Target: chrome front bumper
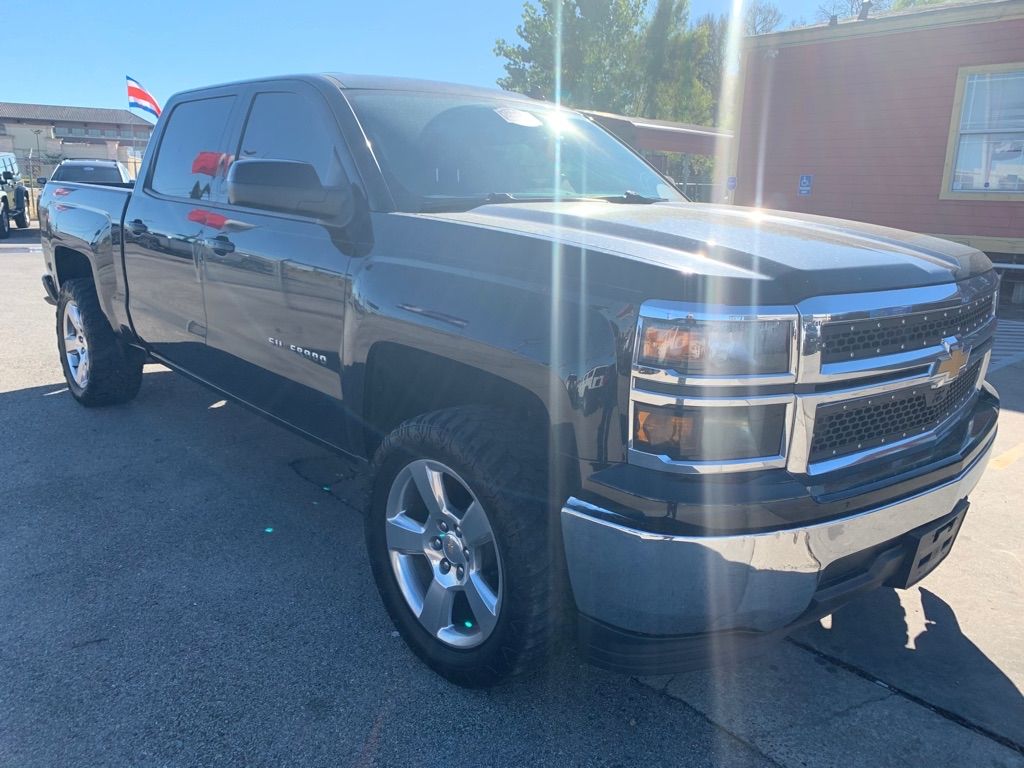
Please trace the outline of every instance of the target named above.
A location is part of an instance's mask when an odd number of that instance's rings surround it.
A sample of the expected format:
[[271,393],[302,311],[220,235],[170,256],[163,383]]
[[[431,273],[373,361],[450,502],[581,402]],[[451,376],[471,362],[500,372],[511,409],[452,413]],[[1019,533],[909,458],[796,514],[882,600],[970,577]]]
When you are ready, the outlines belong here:
[[626,527],[594,516],[602,511],[583,501],[571,497],[562,509],[561,520],[569,575],[577,607],[586,616],[627,631],[652,635],[684,635],[733,630],[773,631],[790,625],[808,609],[819,586],[819,574],[833,562],[891,541],[946,514],[973,490],[988,462],[994,437],[994,429],[983,451],[960,475],[944,484],[893,503],[825,523],[767,533],[699,537],[659,535]]

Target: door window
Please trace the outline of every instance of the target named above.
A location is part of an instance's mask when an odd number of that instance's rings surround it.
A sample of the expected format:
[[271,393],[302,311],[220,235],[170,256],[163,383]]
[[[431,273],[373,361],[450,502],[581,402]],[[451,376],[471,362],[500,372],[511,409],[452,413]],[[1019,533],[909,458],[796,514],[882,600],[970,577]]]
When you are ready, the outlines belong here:
[[224,200],[221,182],[231,161],[228,151],[228,138],[229,120],[235,96],[224,96],[177,104],[170,117],[159,146],[150,188],[161,194],[195,200],[220,201]]

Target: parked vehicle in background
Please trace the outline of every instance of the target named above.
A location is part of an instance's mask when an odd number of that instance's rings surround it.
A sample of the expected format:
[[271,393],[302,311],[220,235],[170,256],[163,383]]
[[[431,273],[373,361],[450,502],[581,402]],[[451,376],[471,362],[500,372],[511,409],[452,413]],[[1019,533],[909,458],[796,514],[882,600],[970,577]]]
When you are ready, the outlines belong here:
[[28,191],[22,182],[16,158],[13,153],[0,153],[0,239],[6,239],[10,234],[12,221],[20,228],[26,228],[30,225],[28,206]]
[[[59,164],[50,177],[50,181],[54,181],[112,185],[131,184],[132,180],[126,167],[118,161],[103,159],[65,159]],[[47,179],[40,179],[41,183],[45,184]]]
[[59,356],[71,394],[86,407],[126,402],[139,391],[144,360],[156,359],[364,464],[374,477],[364,534],[379,592],[399,632],[424,662],[458,684],[486,686],[541,661],[564,629],[572,628],[586,657],[610,669],[646,674],[681,670],[757,648],[876,586],[911,586],[949,553],[994,442],[1000,401],[985,379],[995,330],[997,278],[987,257],[973,248],[920,235],[829,218],[690,203],[637,154],[580,114],[510,93],[416,81],[327,75],[252,81],[184,92],[172,98],[161,116],[134,189],[64,182],[47,184],[40,204],[45,287],[55,307]]

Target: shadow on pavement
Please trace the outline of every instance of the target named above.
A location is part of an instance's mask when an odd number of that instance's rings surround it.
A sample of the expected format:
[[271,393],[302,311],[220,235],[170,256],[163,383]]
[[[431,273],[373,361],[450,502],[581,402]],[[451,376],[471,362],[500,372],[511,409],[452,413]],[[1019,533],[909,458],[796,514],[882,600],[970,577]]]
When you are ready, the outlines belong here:
[[[796,634],[794,639],[870,673],[888,684],[922,700],[971,726],[982,728],[1019,751],[1024,744],[1024,697],[1013,682],[962,631],[953,608],[937,595],[925,588],[918,588],[923,616],[910,619],[898,592],[887,588],[866,595],[833,614],[830,630],[816,624]],[[923,631],[912,634],[911,627],[923,623]]]
[[4,240],[0,240],[0,245],[36,245],[40,244],[40,231],[38,227],[38,223],[33,221],[30,227],[23,229],[12,226],[11,232],[9,238]]
[[[75,404],[62,382],[0,393],[0,585],[0,765],[436,765],[452,760],[451,743],[462,765],[629,765],[641,754],[648,765],[763,766],[769,761],[680,703],[660,697],[624,678],[582,664],[570,651],[537,673],[490,691],[459,690],[434,675],[407,650],[380,604],[364,550],[360,518],[344,500],[332,455],[175,374],[149,366],[138,399],[124,406],[88,410]],[[72,460],[53,459],[74,435]]]

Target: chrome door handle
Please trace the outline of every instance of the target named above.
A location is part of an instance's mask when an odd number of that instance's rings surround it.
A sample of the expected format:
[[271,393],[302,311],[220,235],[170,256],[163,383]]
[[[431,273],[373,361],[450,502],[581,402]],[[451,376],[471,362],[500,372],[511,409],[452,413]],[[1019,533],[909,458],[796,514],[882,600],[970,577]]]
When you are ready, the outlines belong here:
[[218,255],[223,255],[229,253],[234,252],[235,246],[226,236],[221,235],[213,238],[201,238],[199,242],[203,246],[211,250]]

